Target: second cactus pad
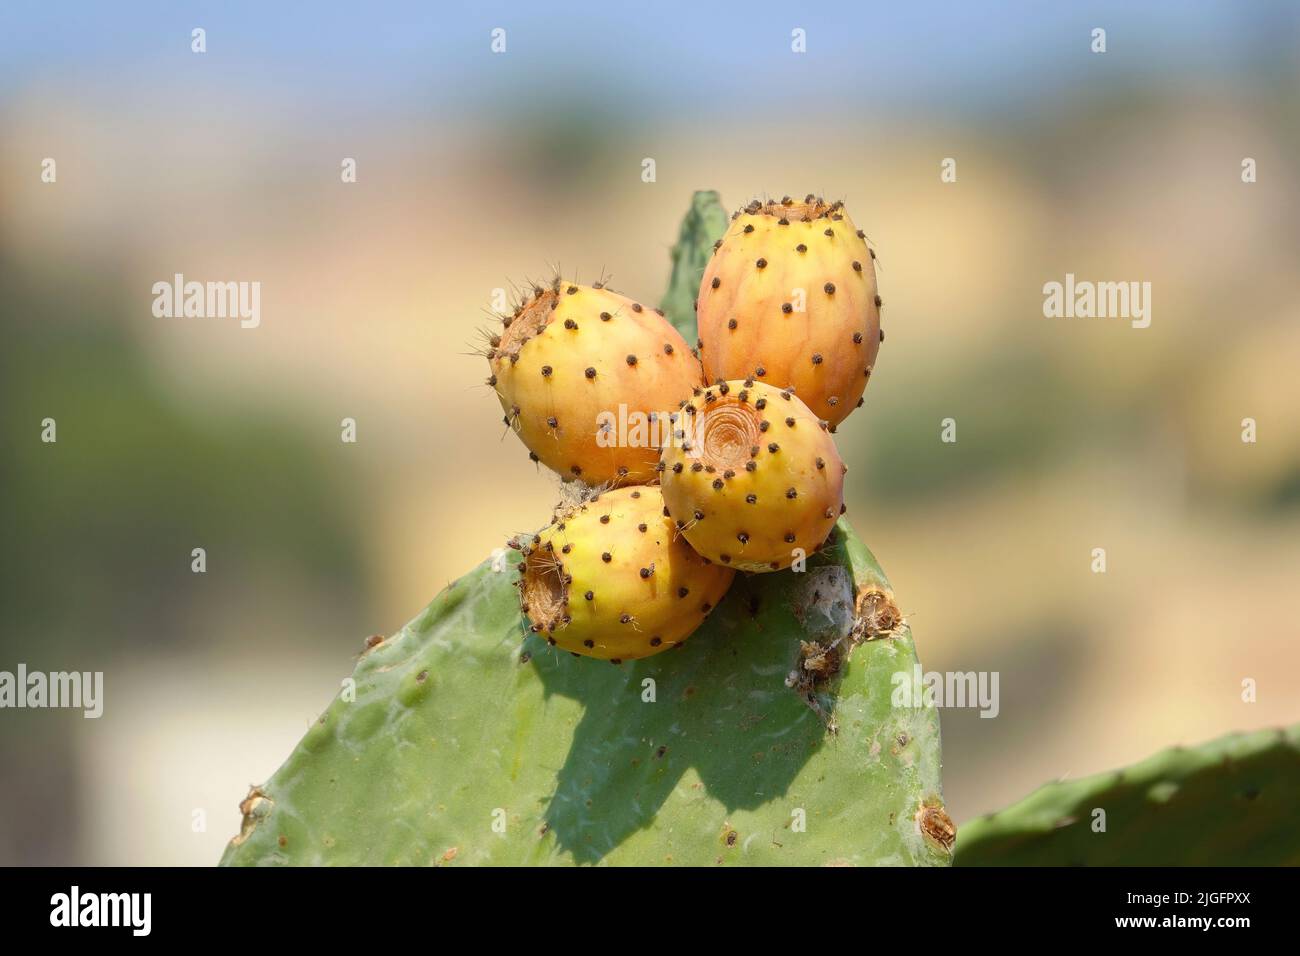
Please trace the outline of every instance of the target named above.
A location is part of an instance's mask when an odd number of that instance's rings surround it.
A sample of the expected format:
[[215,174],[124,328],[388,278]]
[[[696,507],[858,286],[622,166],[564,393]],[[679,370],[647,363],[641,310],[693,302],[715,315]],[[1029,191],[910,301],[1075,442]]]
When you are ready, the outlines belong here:
[[1126,769],[1048,784],[1012,806],[966,824],[956,863],[965,866],[1300,866],[1300,831],[1296,826],[1296,807],[1300,800],[1300,726],[1229,735],[1197,746],[1170,748]]

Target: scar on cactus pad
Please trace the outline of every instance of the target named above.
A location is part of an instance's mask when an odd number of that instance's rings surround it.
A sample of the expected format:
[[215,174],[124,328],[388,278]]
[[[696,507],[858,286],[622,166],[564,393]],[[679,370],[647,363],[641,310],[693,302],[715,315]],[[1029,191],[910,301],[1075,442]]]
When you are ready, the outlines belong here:
[[779,202],[754,201],[737,212],[704,271],[697,301],[701,353],[707,380],[742,378],[761,368],[758,378],[778,387],[794,387],[815,415],[828,421],[832,430],[860,405],[883,338],[880,326],[880,299],[874,265],[875,255],[841,202],[828,203],[810,194],[801,203],[786,197]]
[[487,355],[491,373],[486,382],[495,389],[505,414],[504,423],[515,431],[530,451],[530,457],[568,479],[598,485],[607,482],[631,484],[652,480],[658,455],[657,445],[625,443],[610,434],[608,416],[621,408],[647,416],[669,411],[703,379],[700,363],[676,329],[658,312],[597,284],[586,286],[556,278],[546,287],[539,286],[503,320],[501,333],[490,335]]

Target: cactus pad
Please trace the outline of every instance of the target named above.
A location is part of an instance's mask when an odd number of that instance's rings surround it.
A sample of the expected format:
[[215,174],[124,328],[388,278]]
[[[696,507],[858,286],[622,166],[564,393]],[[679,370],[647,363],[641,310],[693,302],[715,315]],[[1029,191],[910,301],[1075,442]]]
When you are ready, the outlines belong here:
[[672,269],[668,289],[660,304],[667,318],[688,341],[694,342],[696,334],[695,304],[702,276],[713,250],[713,244],[722,237],[728,227],[728,216],[716,191],[697,191],[692,198],[692,204],[681,224],[678,241],[671,251]]
[[[1012,807],[964,825],[956,862],[963,866],[1078,865],[1101,866],[1260,866],[1300,864],[1300,834],[1295,825],[1295,809],[1300,800],[1300,731],[1299,727],[1230,735],[1194,748],[1172,747],[1124,770],[1046,785]],[[1094,831],[1097,809],[1105,811],[1105,832]]]
[[870,553],[842,520],[827,550],[811,559],[806,569],[738,579],[725,600],[687,644],[666,654],[617,666],[568,654],[526,631],[511,583],[519,556],[502,552],[444,590],[405,629],[365,650],[354,672],[355,694],[340,692],[281,768],[242,802],[244,825],[223,856],[223,864],[487,864],[947,864],[953,831],[941,804],[938,716],[934,709],[894,709],[890,703],[892,674],[911,671],[916,659],[909,627],[899,619],[885,578]]

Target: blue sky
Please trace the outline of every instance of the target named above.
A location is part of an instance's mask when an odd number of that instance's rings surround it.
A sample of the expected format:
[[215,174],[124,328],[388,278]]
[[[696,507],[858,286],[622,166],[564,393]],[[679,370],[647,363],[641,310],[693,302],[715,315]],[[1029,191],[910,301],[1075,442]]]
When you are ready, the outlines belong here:
[[[745,3],[444,3],[168,2],[108,3],[8,0],[0,8],[0,97],[42,86],[181,82],[197,69],[188,45],[191,27],[208,30],[207,76],[215,82],[236,83],[274,98],[321,98],[339,109],[404,111],[442,102],[470,110],[506,100],[530,108],[563,108],[567,98],[629,110],[701,112],[744,104],[783,107],[871,98],[874,110],[986,108],[1080,84],[1091,70],[1101,81],[1121,76],[1230,76],[1257,66],[1263,51],[1297,48],[1297,6],[1284,3],[1181,2],[1068,4],[1045,2]],[[1087,49],[1092,27],[1107,28],[1109,51],[1104,66]],[[488,51],[489,31],[498,25],[508,31],[509,54],[495,57]],[[808,30],[808,54],[790,54],[790,30]]]

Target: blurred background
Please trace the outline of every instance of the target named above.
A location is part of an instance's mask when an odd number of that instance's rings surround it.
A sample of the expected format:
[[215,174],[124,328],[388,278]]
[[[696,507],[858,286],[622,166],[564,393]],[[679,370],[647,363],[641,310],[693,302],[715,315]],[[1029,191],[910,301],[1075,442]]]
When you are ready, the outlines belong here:
[[[0,711],[0,863],[213,864],[238,825],[237,801],[274,771],[347,675],[366,635],[395,631],[446,584],[517,532],[544,524],[558,489],[504,429],[475,344],[494,290],[554,269],[655,302],[667,283],[669,249],[693,189],[717,188],[730,208],[767,193],[841,197],[876,246],[887,336],[864,406],[840,430],[851,518],[889,573],[927,669],[1000,671],[1000,716],[944,710],[945,798],[958,822],[1007,804],[1047,780],[1122,766],[1166,745],[1300,720],[1300,124],[1300,15],[1291,3],[867,4],[830,9],[756,2],[735,13],[698,4],[435,4],[67,3],[5,3],[0,22],[0,670],[104,670],[105,716],[90,721],[73,711]],[[1152,282],[1152,322],[1044,319],[1042,286],[1070,272],[1082,279]],[[260,281],[262,323],[153,317],[151,286],[180,272],[192,280]],[[43,418],[57,419],[57,445],[39,441]],[[940,442],[942,418],[957,419],[957,443]],[[357,443],[340,442],[342,418],[357,420]],[[939,181],[944,157],[957,159],[957,183]],[[1244,417],[1258,421],[1258,443],[1241,442]],[[1092,549],[1106,548],[1108,573],[1092,573]],[[207,53],[191,53],[192,28],[206,29]],[[194,547],[207,549],[207,573],[190,571]],[[1107,30],[1105,55],[1090,52],[1094,27]],[[343,159],[356,159],[357,183],[340,182]],[[806,30],[807,54],[790,52],[794,28]],[[506,53],[491,53],[491,30],[506,30]],[[1242,183],[1243,158],[1257,161],[1258,182]],[[643,158],[656,159],[657,182],[641,182]],[[56,159],[57,183],[41,182],[43,159]],[[1241,701],[1244,678],[1258,681],[1257,702]]]

